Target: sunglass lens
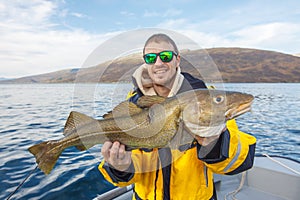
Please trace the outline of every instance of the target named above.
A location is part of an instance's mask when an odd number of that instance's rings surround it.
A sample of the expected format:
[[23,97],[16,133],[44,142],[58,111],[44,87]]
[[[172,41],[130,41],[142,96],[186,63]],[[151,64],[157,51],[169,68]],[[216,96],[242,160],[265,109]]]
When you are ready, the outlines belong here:
[[148,53],[150,54],[146,54],[144,57],[144,59],[147,64],[151,64],[156,62],[157,55],[153,53]]
[[164,62],[170,62],[172,60],[173,56],[173,52],[169,51],[163,51],[165,52],[161,52],[159,56],[160,56],[160,59]]

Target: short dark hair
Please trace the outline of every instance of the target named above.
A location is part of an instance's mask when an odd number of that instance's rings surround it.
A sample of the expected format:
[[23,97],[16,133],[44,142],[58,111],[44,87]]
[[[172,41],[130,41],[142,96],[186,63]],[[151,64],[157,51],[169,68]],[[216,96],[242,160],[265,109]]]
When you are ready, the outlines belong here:
[[174,48],[175,53],[179,54],[177,46],[173,40],[167,35],[162,33],[157,33],[159,34],[155,34],[149,37],[147,41],[145,43],[143,50],[143,55],[145,52],[145,47],[151,42],[155,42],[157,43],[162,42],[166,42],[171,44]]

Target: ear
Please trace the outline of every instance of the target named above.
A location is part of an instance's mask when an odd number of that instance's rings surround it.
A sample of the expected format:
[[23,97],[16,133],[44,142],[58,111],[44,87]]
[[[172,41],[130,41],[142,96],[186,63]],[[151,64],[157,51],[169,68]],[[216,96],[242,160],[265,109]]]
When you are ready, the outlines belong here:
[[181,59],[181,57],[179,53],[176,58],[177,64],[177,66],[175,67],[179,67]]

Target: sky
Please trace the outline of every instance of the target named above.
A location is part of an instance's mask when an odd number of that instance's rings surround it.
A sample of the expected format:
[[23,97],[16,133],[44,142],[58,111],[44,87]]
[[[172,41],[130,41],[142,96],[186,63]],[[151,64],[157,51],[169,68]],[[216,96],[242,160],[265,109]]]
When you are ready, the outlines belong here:
[[166,29],[177,32],[195,41],[201,48],[230,47],[252,48],[275,51],[290,54],[300,54],[300,0],[222,0],[218,1],[206,0],[127,0],[54,0],[50,1],[44,0],[0,0],[0,77],[14,78],[45,73],[71,68],[80,68],[92,52],[108,40],[128,31],[150,28]]

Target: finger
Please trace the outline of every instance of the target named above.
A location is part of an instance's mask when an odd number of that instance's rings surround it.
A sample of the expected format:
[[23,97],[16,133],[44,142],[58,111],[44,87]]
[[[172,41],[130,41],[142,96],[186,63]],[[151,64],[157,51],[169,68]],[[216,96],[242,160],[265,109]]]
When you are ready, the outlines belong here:
[[124,160],[124,164],[126,164],[130,165],[130,164],[132,160],[131,156],[132,152],[130,151],[126,151],[125,153]]
[[120,146],[119,155],[120,160],[121,158],[120,162],[124,165],[128,165],[129,166],[131,162],[131,153],[132,155],[131,151],[126,151],[125,149],[125,145],[121,144]]
[[109,141],[108,141],[104,143],[101,149],[101,152],[105,160],[108,161],[110,156],[110,150],[112,146],[113,143]]
[[118,158],[122,160],[124,159],[126,155],[125,146],[126,145],[121,144],[119,149]]
[[119,151],[120,145],[120,143],[116,141],[116,142],[113,143],[111,148],[110,151],[110,162],[111,160],[114,164],[115,162],[118,158]]

